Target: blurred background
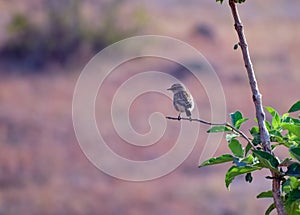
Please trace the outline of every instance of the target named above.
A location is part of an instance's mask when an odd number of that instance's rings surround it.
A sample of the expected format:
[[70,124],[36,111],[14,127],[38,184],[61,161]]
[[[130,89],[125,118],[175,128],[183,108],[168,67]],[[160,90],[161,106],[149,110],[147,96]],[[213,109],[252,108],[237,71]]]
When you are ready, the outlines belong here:
[[[189,0],[185,1],[173,0],[132,1],[120,0],[34,0],[22,1],[14,0],[6,1],[1,0],[0,5],[0,143],[0,214],[48,215],[57,214],[173,214],[213,214],[217,215],[262,214],[271,202],[267,200],[258,200],[254,197],[259,193],[270,189],[272,182],[264,178],[269,172],[262,172],[255,174],[253,183],[247,185],[242,176],[233,182],[230,192],[225,189],[224,176],[229,166],[223,165],[198,169],[198,162],[202,148],[201,143],[205,140],[207,127],[201,126],[197,146],[185,162],[177,169],[165,177],[151,181],[137,183],[118,180],[108,176],[101,172],[90,163],[81,151],[76,139],[72,123],[72,98],[75,85],[80,72],[92,57],[102,49],[111,44],[127,37],[146,34],[166,35],[180,39],[197,48],[210,62],[221,80],[225,93],[228,113],[239,110],[247,117],[254,118],[254,110],[247,78],[240,51],[232,50],[237,38],[229,8],[226,1],[221,5],[212,0]],[[299,97],[300,67],[300,2],[296,0],[284,1],[260,0],[249,0],[239,7],[250,51],[265,105],[275,107],[282,115]],[[112,149],[133,159],[140,160],[158,156],[172,147],[172,130],[148,153],[147,148],[139,149],[123,146],[124,142],[117,135],[104,113],[108,112],[114,90],[131,76],[140,72],[154,69],[171,74],[184,82],[193,83],[193,77],[184,72],[181,67],[173,63],[150,59],[129,63],[102,86],[104,102],[99,103],[97,109],[100,118],[98,124],[105,133],[105,138],[110,139]],[[135,113],[131,115],[132,125],[141,133],[146,132],[149,126],[147,119],[152,110],[175,115],[171,101],[163,97],[159,99],[152,95],[135,100],[134,109]],[[210,114],[210,103],[200,87],[190,84],[189,87],[202,111],[202,118],[209,119]],[[227,152],[226,142],[223,141],[215,155]],[[242,128],[249,135],[247,127],[254,123],[251,121]],[[279,151],[279,155],[286,153]]]

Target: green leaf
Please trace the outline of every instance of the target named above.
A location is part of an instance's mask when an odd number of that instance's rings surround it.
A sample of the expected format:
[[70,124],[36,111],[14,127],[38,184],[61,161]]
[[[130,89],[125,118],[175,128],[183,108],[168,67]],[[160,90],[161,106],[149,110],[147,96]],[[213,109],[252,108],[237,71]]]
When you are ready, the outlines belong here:
[[273,198],[272,191],[273,190],[269,190],[269,191],[262,192],[258,195],[255,197],[259,199],[260,198]]
[[269,169],[275,171],[280,174],[279,170],[278,172],[278,167],[279,163],[277,159],[272,155],[269,153],[264,151],[254,150],[253,149],[253,154],[259,159],[261,167],[264,167]]
[[300,215],[300,200],[298,199],[294,200],[293,197],[289,197],[290,200],[290,198],[293,200],[287,201],[287,202],[285,206],[286,207],[286,211],[288,215]]
[[249,143],[248,143],[245,148],[245,156],[246,156],[252,147],[253,146]]
[[300,213],[300,207],[299,209],[300,203],[300,194],[299,189],[300,187],[296,187],[298,188],[291,190],[287,196],[287,198],[285,202],[285,206],[287,214],[295,215],[299,215]]
[[285,129],[294,134],[298,137],[300,138],[300,125],[293,124],[287,123],[282,123],[281,126],[284,130]]
[[249,165],[251,166],[257,163],[257,159],[252,156],[254,155],[250,154],[248,156],[241,159],[237,158],[234,160],[234,164],[236,164],[236,166],[249,166]]
[[252,143],[256,146],[261,143],[259,129],[257,126],[254,126],[250,131],[250,132],[253,137]]
[[241,136],[239,134],[233,133],[230,133],[226,134],[226,141],[229,142],[233,139],[236,139],[234,138]]
[[222,4],[224,0],[216,0],[216,2],[220,2]]
[[299,180],[295,177],[290,177],[289,180],[289,185],[290,185],[292,189],[297,189],[298,187],[299,185],[300,187],[300,181],[297,181]]
[[293,190],[296,189],[298,189],[298,186],[300,186],[300,181],[297,181],[299,180],[295,177],[291,177],[293,176],[289,177],[284,183],[283,181],[282,187],[282,191],[288,194]]
[[245,177],[246,182],[247,182],[251,183],[253,179],[253,178],[251,174],[252,173],[247,173]]
[[294,104],[292,106],[289,110],[288,113],[290,113],[295,112],[300,110],[300,100],[298,101]]
[[214,165],[227,162],[234,161],[235,157],[229,154],[225,154],[215,158],[211,158],[205,161],[201,164],[200,163],[199,168],[202,167],[210,165]]
[[234,50],[238,49],[239,45],[238,43],[236,44],[235,44],[233,48]]
[[231,121],[233,126],[237,128],[236,125],[237,121],[241,119],[243,119],[242,115],[240,111],[236,111],[236,112],[230,114]]
[[300,200],[300,193],[298,189],[294,189],[290,192],[290,196],[294,201],[299,200]]
[[284,113],[281,117],[282,121],[284,121],[289,117],[289,113]]
[[235,127],[239,129],[242,124],[248,120],[248,118],[241,118],[243,119],[239,119],[236,123]]
[[269,121],[265,120],[265,125],[268,131],[269,131],[273,128],[272,127]]
[[232,166],[227,172],[225,178],[226,188],[227,186],[228,190],[231,183],[234,179],[236,176],[251,172],[262,169],[260,168],[262,167],[252,166],[242,166],[238,167],[236,166]]
[[299,161],[300,161],[300,148],[298,147],[293,147],[295,148],[290,148],[289,151],[292,157],[293,157]]
[[243,157],[244,153],[244,151],[242,147],[242,146],[238,140],[234,139],[232,139],[229,144],[229,147],[234,155],[239,157]]
[[300,125],[300,120],[295,118],[293,118],[289,116],[288,117],[288,112],[287,115],[287,116],[284,117],[285,114],[283,114],[281,118],[282,118],[281,121],[284,122],[291,124]]
[[253,126],[250,131],[250,132],[252,135],[257,134],[259,134],[259,130],[258,126]]
[[247,166],[247,163],[244,162],[237,158],[236,158],[233,163],[238,167],[242,167]]
[[293,163],[287,167],[286,175],[297,177],[299,178],[300,176],[300,164],[298,163]]
[[290,116],[287,117],[283,119],[282,118],[282,122],[287,122],[285,123],[300,125],[300,120],[295,118],[289,117]]
[[280,119],[279,115],[277,111],[271,107],[266,106],[265,108],[272,116],[272,126],[274,129],[278,128],[278,127],[280,124]]
[[272,203],[267,209],[265,213],[265,215],[270,215],[271,212],[276,208],[274,203]]
[[243,162],[249,165],[255,164],[254,163],[255,159],[252,154],[249,154],[249,155],[241,160],[241,162]]
[[225,126],[214,126],[208,130],[207,133],[224,132],[227,131],[232,131],[232,130]]
[[270,136],[271,142],[283,142],[283,138],[281,134],[278,130],[272,130],[269,132]]

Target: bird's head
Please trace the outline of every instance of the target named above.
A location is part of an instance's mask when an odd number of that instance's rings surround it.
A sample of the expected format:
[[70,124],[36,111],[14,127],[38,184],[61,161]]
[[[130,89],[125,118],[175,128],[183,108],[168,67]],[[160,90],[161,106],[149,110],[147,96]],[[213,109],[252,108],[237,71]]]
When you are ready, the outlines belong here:
[[185,90],[184,86],[181,84],[178,83],[174,84],[169,88],[166,90],[170,90],[174,93],[175,93]]

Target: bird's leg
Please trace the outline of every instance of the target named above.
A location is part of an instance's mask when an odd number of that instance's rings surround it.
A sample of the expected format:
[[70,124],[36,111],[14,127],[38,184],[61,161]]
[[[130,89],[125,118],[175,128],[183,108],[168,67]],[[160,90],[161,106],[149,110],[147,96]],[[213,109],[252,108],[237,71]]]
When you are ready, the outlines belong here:
[[179,113],[178,118],[179,122],[181,119],[181,113]]

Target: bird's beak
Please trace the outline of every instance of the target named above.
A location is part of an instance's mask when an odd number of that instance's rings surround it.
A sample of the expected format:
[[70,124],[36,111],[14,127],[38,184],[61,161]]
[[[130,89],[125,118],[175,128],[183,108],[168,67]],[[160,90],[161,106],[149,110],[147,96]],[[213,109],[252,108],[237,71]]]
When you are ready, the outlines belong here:
[[172,88],[168,88],[167,90],[172,90]]

